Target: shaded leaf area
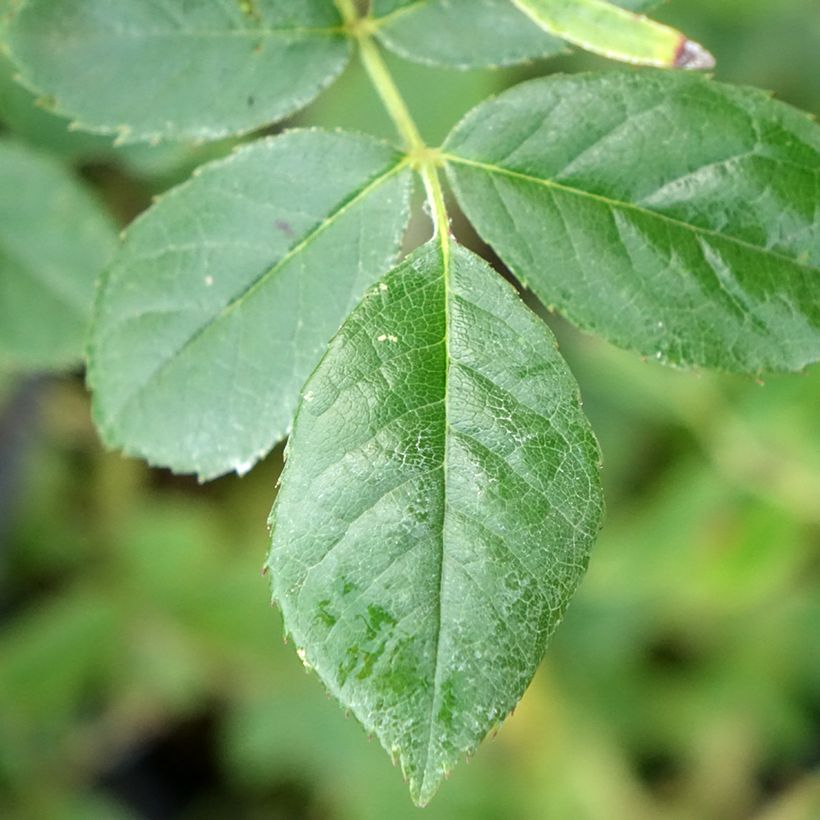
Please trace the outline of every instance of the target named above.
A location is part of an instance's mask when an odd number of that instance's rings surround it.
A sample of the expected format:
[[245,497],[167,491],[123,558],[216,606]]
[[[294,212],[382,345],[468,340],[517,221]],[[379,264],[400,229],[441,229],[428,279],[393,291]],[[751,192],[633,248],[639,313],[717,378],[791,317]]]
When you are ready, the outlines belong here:
[[[512,65],[540,58],[552,57],[569,51],[566,41],[547,34],[508,0],[374,0],[373,11],[376,18],[378,38],[387,48],[410,60],[435,65],[465,68]],[[617,0],[616,5],[636,11],[642,11],[656,4],[654,0]]]
[[208,479],[232,470],[245,472],[288,432],[299,389],[344,317],[395,258],[408,216],[409,172],[394,149],[370,138],[315,131],[297,131],[248,145],[227,159],[205,166],[192,180],[169,193],[129,228],[123,246],[101,285],[91,342],[89,380],[95,396],[95,416],[106,442],[156,463]]
[[805,114],[775,101],[759,91],[722,85],[693,75],[644,72],[543,79],[524,84],[473,110],[448,138],[449,173],[460,202],[475,226],[517,275],[546,304],[579,325],[619,345],[673,365],[700,366],[743,372],[799,370],[820,357],[820,223],[817,219],[820,130]]
[[348,46],[340,30],[340,20],[333,4],[322,0],[304,0],[296,4],[279,0],[254,0],[247,2],[199,0],[182,5],[174,0],[77,0],[71,3],[54,3],[49,0],[30,0],[15,16],[7,33],[8,46],[26,85],[46,96],[50,106],[87,130],[118,134],[121,142],[167,139],[212,139],[247,132],[276,121],[304,106],[339,74],[348,60]]
[[269,567],[276,600],[303,659],[401,764],[415,802],[426,804],[448,771],[512,710],[532,678],[547,643],[584,571],[601,516],[597,445],[580,408],[578,389],[548,330],[484,261],[463,248],[429,243],[415,252],[373,289],[347,320],[306,387],[291,439],[279,497],[272,514],[273,536]]
[[93,298],[95,278],[109,260],[116,246],[115,226],[102,206],[79,180],[49,157],[8,139],[0,141],[0,364],[15,370],[61,369],[79,364],[82,357]]

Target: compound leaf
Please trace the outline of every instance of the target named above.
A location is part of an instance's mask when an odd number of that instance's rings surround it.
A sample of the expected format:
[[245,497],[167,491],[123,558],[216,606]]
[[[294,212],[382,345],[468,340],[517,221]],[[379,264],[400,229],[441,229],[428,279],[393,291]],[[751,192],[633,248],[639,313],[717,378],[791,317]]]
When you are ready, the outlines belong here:
[[74,0],[64,3],[51,0],[29,0],[14,17],[7,36],[11,56],[19,66],[24,84],[46,96],[49,107],[74,119],[86,130],[118,134],[121,142],[173,139],[211,139],[246,132],[281,119],[309,102],[345,67],[349,51],[334,4],[325,0],[220,0],[194,0],[181,5],[177,0]]
[[375,287],[347,320],[307,385],[291,436],[282,486],[271,517],[273,532],[269,567],[274,594],[301,657],[401,764],[415,802],[425,804],[461,755],[471,752],[490,729],[504,719],[522,695],[581,576],[602,514],[597,445],[582,413],[576,384],[547,329],[485,262],[462,247],[431,243],[419,249]]
[[77,365],[81,362],[93,299],[95,279],[116,248],[116,229],[104,209],[76,178],[54,160],[8,139],[0,141],[0,364],[16,370],[60,369]]
[[297,131],[248,145],[225,160],[206,165],[191,181],[170,192],[129,228],[122,248],[103,280],[92,331],[89,380],[95,395],[95,417],[107,443],[180,472],[195,472],[204,480],[232,470],[245,472],[287,433],[301,386],[344,317],[396,255],[407,218],[410,175],[403,158],[387,145],[366,137],[316,131]]
[[[406,59],[428,64],[461,68],[511,65],[539,58],[551,57],[568,52],[567,42],[547,34],[508,0],[374,0],[373,7],[378,38],[385,46]],[[617,0],[617,5],[635,10],[643,10],[655,4],[656,0]]]
[[651,71],[542,79],[523,84],[472,110],[446,141],[450,175],[459,201],[473,223],[519,278],[543,301],[583,328],[599,333],[614,343],[673,365],[709,367],[740,372],[797,371],[820,357],[820,223],[817,213],[820,167],[820,129],[807,116],[755,90],[722,85],[696,75]]

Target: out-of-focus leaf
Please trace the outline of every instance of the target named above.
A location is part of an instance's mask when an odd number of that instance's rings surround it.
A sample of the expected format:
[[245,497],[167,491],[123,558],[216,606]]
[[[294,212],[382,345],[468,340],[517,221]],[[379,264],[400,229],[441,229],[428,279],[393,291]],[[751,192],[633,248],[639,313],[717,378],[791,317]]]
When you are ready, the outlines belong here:
[[21,370],[59,369],[77,365],[81,360],[93,298],[95,280],[115,249],[116,235],[113,223],[102,207],[77,179],[54,160],[17,143],[5,139],[0,142],[0,366]]
[[3,659],[0,669],[0,731],[13,732],[20,726],[25,726],[32,720],[48,714],[54,731],[58,731],[60,722],[73,717],[92,685],[103,683],[110,674],[112,657],[116,655],[118,619],[114,602],[94,592],[79,589],[18,619],[0,635],[0,653]]

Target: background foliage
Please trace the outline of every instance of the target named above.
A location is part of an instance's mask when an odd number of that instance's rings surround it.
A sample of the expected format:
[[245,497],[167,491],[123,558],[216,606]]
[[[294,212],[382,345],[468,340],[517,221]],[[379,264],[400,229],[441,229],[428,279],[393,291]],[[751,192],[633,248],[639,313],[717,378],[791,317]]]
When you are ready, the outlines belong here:
[[[533,686],[512,719],[446,787],[424,816],[470,820],[566,818],[744,818],[804,820],[820,816],[820,511],[820,371],[758,384],[745,379],[675,373],[625,354],[554,322],[604,450],[609,517],[588,574]],[[90,421],[81,377],[26,380],[0,374],[0,816],[11,818],[397,818],[415,816],[399,776],[304,671],[291,649],[282,646],[280,627],[259,572],[268,542],[263,526],[282,458],[278,450],[247,479],[227,478],[205,488],[103,452]],[[814,0],[692,0],[661,9],[656,16],[687,31],[718,55],[717,78],[774,89],[780,98],[815,112],[820,111],[820,24]],[[1,68],[0,117],[9,133],[75,165],[123,224],[203,159],[229,147],[113,150],[104,140],[63,132],[58,122],[31,107]],[[458,116],[487,95],[531,74],[608,65],[597,58],[575,55],[526,69],[449,73],[390,60],[429,141],[437,144]],[[298,123],[346,127],[392,138],[391,127],[354,64],[336,89],[298,117]],[[420,219],[412,225],[416,243],[428,228]]]

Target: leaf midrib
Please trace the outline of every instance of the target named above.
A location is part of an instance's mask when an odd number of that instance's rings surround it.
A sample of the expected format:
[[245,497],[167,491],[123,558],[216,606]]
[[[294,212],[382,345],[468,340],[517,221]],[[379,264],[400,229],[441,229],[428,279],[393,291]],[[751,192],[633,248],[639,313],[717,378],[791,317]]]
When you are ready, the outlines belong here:
[[640,214],[645,217],[656,219],[674,225],[678,228],[731,243],[750,251],[797,266],[808,271],[820,274],[820,268],[775,250],[765,248],[738,237],[684,221],[639,205],[567,185],[548,178],[540,177],[506,168],[502,166],[470,159],[446,152],[441,155],[445,161],[458,165],[476,168],[492,174],[500,175],[592,200],[604,204],[610,208],[632,211]]
[[444,311],[445,319],[444,345],[445,355],[445,370],[443,396],[444,408],[444,450],[442,464],[442,511],[440,548],[439,553],[440,558],[438,571],[437,622],[435,641],[433,680],[424,765],[419,786],[419,795],[423,795],[428,777],[431,775],[430,764],[434,734],[433,730],[436,719],[436,711],[439,701],[441,658],[441,639],[443,616],[443,592],[445,584],[445,535],[449,505],[447,500],[449,451],[451,436],[449,382],[450,369],[453,359],[451,348],[450,283],[451,249],[447,226],[439,224],[439,247],[442,265]]
[[271,267],[266,269],[246,286],[242,291],[231,298],[226,305],[198,326],[182,344],[162,359],[148,375],[120,404],[108,417],[109,423],[115,423],[122,415],[128,406],[178,358],[201,337],[251,297],[294,258],[308,248],[314,240],[333,225],[351,209],[364,200],[379,187],[408,166],[409,161],[406,156],[400,156],[397,161],[376,177],[370,180],[354,194],[340,203],[334,211],[306,234],[302,240],[295,245]]
[[116,30],[112,36],[112,31],[89,32],[84,40],[103,39],[109,42],[113,39],[122,38],[144,39],[153,38],[157,39],[164,38],[184,37],[189,39],[204,38],[219,38],[272,36],[344,36],[344,29],[339,26],[313,28],[307,27],[278,27],[214,30],[188,30],[184,29],[170,30],[154,30],[121,28]]

